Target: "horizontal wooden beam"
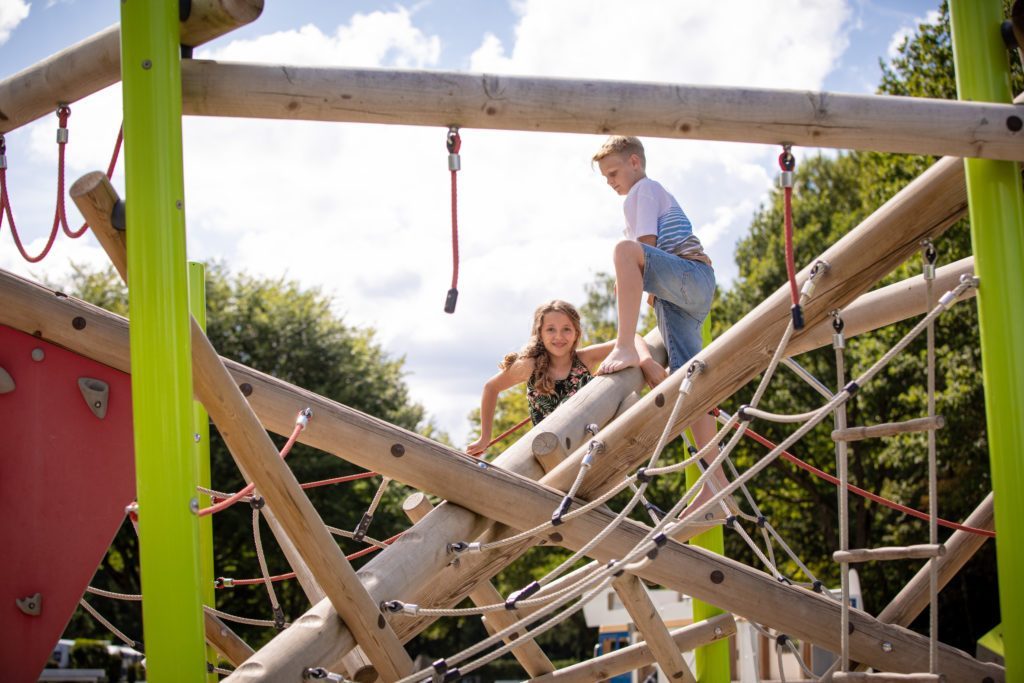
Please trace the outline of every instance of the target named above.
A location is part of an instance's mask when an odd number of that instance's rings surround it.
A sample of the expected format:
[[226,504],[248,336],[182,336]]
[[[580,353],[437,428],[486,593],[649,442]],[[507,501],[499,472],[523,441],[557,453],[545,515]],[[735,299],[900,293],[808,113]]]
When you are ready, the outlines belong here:
[[1024,110],[1011,104],[973,103],[936,99],[671,84],[420,71],[263,65],[195,60],[182,64],[183,106],[186,114],[235,117],[352,122],[596,134],[624,134],[656,137],[856,149],[921,154],[1024,160],[1024,133],[1017,131]]
[[[847,339],[909,318],[926,313],[924,277],[919,275],[864,294],[841,310],[841,317],[844,324],[843,333]],[[832,343],[834,332],[831,320],[823,320],[815,326],[808,329],[787,346],[786,356],[794,356]],[[970,256],[937,269],[932,291],[936,297],[955,288],[963,275],[974,276],[974,258]],[[976,296],[976,288],[967,289],[959,298],[960,301]]]
[[[547,675],[531,679],[530,683],[588,683],[605,680],[635,670],[654,662],[653,652],[645,641],[631,645],[608,654],[561,669]],[[682,651],[688,651],[732,635],[736,632],[735,620],[728,614],[722,614],[669,632],[677,648]]]
[[[564,494],[494,466],[481,467],[481,462],[447,447],[233,363],[227,363],[237,381],[253,385],[249,399],[268,427],[276,431],[274,414],[292,414],[291,408],[313,405],[316,418],[302,434],[304,442],[423,490],[428,490],[515,528],[529,528],[548,520]],[[839,646],[839,604],[808,591],[781,584],[768,575],[724,557],[669,540],[655,560],[638,573],[645,579],[699,598],[835,651]],[[127,364],[127,328],[123,319],[0,271],[0,323],[30,331],[78,352],[84,338],[95,331],[104,341],[106,357],[122,357],[118,365]],[[327,602],[323,601],[249,659],[230,679],[236,681],[288,681],[295,657],[329,666],[331,656],[339,659],[355,644]],[[358,573],[375,600],[406,599],[401,587],[437,581],[436,570],[423,579],[418,564],[394,563],[399,547],[421,558],[427,568],[450,563],[444,544],[473,537],[471,530],[460,538],[433,534],[418,525]],[[928,641],[906,629],[880,624],[864,612],[852,611],[851,656],[884,670],[911,671],[927,667]],[[1001,667],[978,662],[953,648],[941,647],[939,666],[955,680],[978,680],[988,675],[997,683],[1005,678]],[[558,543],[579,549],[613,520],[613,512],[600,508],[557,528]],[[647,527],[628,520],[597,547],[592,556],[603,562],[621,556],[644,537]],[[894,646],[888,654],[877,646],[883,640]],[[430,513],[420,524],[428,523],[440,509]],[[88,314],[85,325],[73,321]],[[476,517],[464,510],[467,521]]]
[[[116,24],[50,57],[0,81],[0,134],[9,132],[52,112],[61,104],[70,104],[119,81],[120,77],[120,27]],[[189,17],[181,24],[181,41],[183,45],[198,46],[255,20],[262,12],[264,0],[191,0]]]
[[941,415],[910,419],[905,421],[856,426],[833,430],[830,437],[835,441],[842,441],[849,442],[863,440],[869,438],[879,438],[909,433],[938,430],[944,426],[944,419]]

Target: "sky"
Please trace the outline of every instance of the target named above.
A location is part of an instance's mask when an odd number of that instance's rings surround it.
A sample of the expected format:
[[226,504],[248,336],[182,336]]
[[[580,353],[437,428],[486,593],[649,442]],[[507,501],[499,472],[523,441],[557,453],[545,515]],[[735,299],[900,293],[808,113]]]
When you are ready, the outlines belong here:
[[[224,261],[234,272],[292,280],[323,290],[347,325],[375,328],[377,341],[393,356],[404,358],[411,395],[458,447],[473,440],[468,416],[500,357],[526,343],[535,306],[554,298],[584,304],[584,288],[601,272],[612,272],[611,250],[623,233],[622,203],[589,162],[603,136],[462,129],[462,169],[459,174],[459,300],[454,316],[442,312],[452,273],[450,182],[444,128],[188,117],[183,123],[188,258]],[[345,67],[373,67],[871,93],[880,79],[879,59],[891,57],[902,39],[935,14],[941,0],[775,0],[771,2],[680,0],[421,0],[417,2],[267,0],[261,18],[194,51],[196,59]],[[726,288],[737,274],[733,250],[776,180],[778,147],[766,145],[647,139],[648,173],[677,197],[714,262],[718,283]],[[0,81],[120,20],[115,0],[0,0]],[[41,250],[53,219],[57,165],[54,115],[7,134],[8,191],[19,231],[31,254]],[[106,169],[121,119],[119,90],[117,85],[71,105],[65,185],[89,171]],[[91,234],[73,241],[62,235],[45,261],[31,266],[19,258],[5,220],[0,228],[0,268],[35,279],[64,280],[73,263],[103,268],[107,259]],[[76,229],[83,220],[68,199],[69,220]],[[124,196],[123,168],[112,181]]]

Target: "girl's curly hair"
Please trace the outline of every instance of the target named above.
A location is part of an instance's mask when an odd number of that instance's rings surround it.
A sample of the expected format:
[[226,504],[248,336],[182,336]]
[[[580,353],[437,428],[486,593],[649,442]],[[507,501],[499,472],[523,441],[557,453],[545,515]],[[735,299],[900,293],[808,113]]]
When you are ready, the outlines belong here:
[[505,370],[520,358],[534,358],[534,369],[531,378],[534,382],[534,388],[540,394],[550,394],[554,392],[554,381],[549,377],[547,372],[550,362],[550,356],[544,346],[541,335],[544,316],[549,313],[556,312],[566,315],[572,322],[576,335],[572,350],[574,353],[582,335],[579,312],[570,304],[561,300],[553,300],[538,307],[535,311],[530,339],[521,351],[508,353],[499,364],[500,369]]

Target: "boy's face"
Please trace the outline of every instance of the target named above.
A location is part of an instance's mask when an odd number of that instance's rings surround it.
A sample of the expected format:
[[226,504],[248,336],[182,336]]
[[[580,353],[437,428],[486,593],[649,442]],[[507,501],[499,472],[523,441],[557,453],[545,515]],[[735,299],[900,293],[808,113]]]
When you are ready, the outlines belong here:
[[610,154],[597,162],[601,172],[610,187],[620,195],[626,195],[636,182],[646,176],[640,158],[635,154],[628,155],[622,154]]

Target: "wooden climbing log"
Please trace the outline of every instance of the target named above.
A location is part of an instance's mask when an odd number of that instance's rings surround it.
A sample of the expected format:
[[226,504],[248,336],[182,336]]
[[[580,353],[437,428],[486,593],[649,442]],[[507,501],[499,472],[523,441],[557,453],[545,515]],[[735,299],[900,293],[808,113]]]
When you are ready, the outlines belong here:
[[[0,134],[7,133],[55,111],[59,105],[72,103],[120,81],[120,27],[116,24],[20,72],[0,81]],[[181,24],[181,41],[183,45],[198,46],[255,20],[262,12],[264,0],[191,0],[189,17]]]
[[[925,313],[925,280],[919,275],[862,295],[840,312],[844,324],[843,333],[846,339]],[[832,343],[834,331],[831,319],[826,319],[806,331],[787,346],[786,356],[794,356]],[[970,256],[937,269],[932,291],[936,297],[955,288],[963,275],[974,276],[974,258]],[[970,288],[961,295],[958,301],[976,296],[976,289]]]
[[669,680],[690,683],[696,683],[696,679],[683,659],[680,649],[676,644],[641,581],[635,575],[626,573],[611,582],[614,589],[652,653],[662,672]]
[[[634,671],[655,661],[652,650],[646,642],[641,642],[589,660],[556,671],[550,674],[532,679],[529,683],[590,683]],[[721,614],[700,622],[670,631],[675,648],[681,651],[689,651],[735,634],[736,630],[735,620],[728,614]]]
[[[520,645],[511,651],[516,660],[532,678],[554,671],[553,664],[534,639],[524,639]],[[416,492],[406,498],[403,504],[403,510],[414,524],[420,521],[434,508],[424,493]],[[522,618],[522,614],[517,610],[488,613],[482,617],[485,628],[490,635],[510,626]],[[505,602],[504,599],[489,581],[481,581],[469,594],[469,598],[477,607]],[[519,634],[504,639],[505,644],[519,638]]]
[[218,653],[224,659],[229,662],[235,667],[239,666],[253,654],[254,650],[219,618],[208,610],[204,608],[204,627],[206,640]]
[[[378,604],[366,591],[291,471],[278,455],[276,448],[200,327],[192,320],[191,335],[195,392],[214,422],[240,467],[272,506],[282,527],[331,603],[345,622],[379,673],[389,681],[412,673],[412,661],[379,610]],[[116,194],[104,174],[92,173],[73,184],[71,195],[84,213],[92,211]],[[127,264],[125,234],[110,227],[110,214],[95,210],[95,215],[87,216],[99,241],[119,269]],[[118,270],[127,282],[127,270]]]
[[894,546],[864,549],[853,549],[845,551],[837,551],[833,553],[833,561],[840,563],[860,563],[872,561],[887,561],[913,559],[929,559],[935,557],[940,557],[945,554],[945,547],[940,544],[920,544],[908,546]]
[[[316,418],[303,434],[313,446],[340,451],[347,458],[420,488],[434,487],[440,495],[465,504],[478,505],[485,516],[522,529],[547,520],[563,494],[494,467],[479,468],[479,462],[425,438],[319,398]],[[835,602],[796,587],[781,585],[769,576],[724,557],[669,541],[654,561],[639,573],[644,579],[683,592],[834,651],[839,648],[839,606]],[[81,353],[87,347],[113,362],[113,367],[127,367],[127,329],[124,319],[76,300],[55,296],[51,291],[10,274],[0,274],[0,322],[41,336]],[[405,599],[418,588],[429,584],[436,593],[444,592],[436,568],[449,564],[444,543],[476,537],[487,525],[481,518],[445,502],[359,572],[374,600]],[[289,681],[296,659],[333,667],[354,644],[351,634],[342,625],[328,601],[323,601],[297,620],[235,672],[232,681]],[[927,667],[927,640],[904,629],[882,625],[861,611],[852,612],[851,656],[881,669],[912,671]],[[253,383],[251,399],[264,418],[310,404],[312,395],[260,373],[229,363],[237,382]],[[975,681],[989,675],[997,683],[1005,678],[1001,666],[977,662],[959,651],[940,647],[940,669]],[[614,519],[611,512],[599,509],[558,528],[558,543],[577,549]],[[603,562],[620,556],[646,535],[646,527],[628,520],[594,551],[595,558]],[[446,508],[465,517],[465,534],[445,535],[450,526],[430,528],[428,524]],[[900,655],[881,652],[876,643],[889,640]],[[93,334],[104,341],[102,346],[82,341]],[[471,581],[456,572],[446,581]],[[445,604],[422,601],[417,604]]]
[[944,426],[944,418],[939,415],[920,418],[916,418],[900,422],[861,426],[856,426],[833,430],[830,437],[835,441],[851,442],[871,438],[886,437],[901,434],[937,430]]
[[1024,160],[1024,134],[1014,130],[1022,112],[1010,104],[972,103],[935,99],[746,88],[440,72],[263,65],[195,60],[182,64],[184,113],[199,115],[436,126],[596,134],[623,134],[657,137],[857,149],[905,153]]

